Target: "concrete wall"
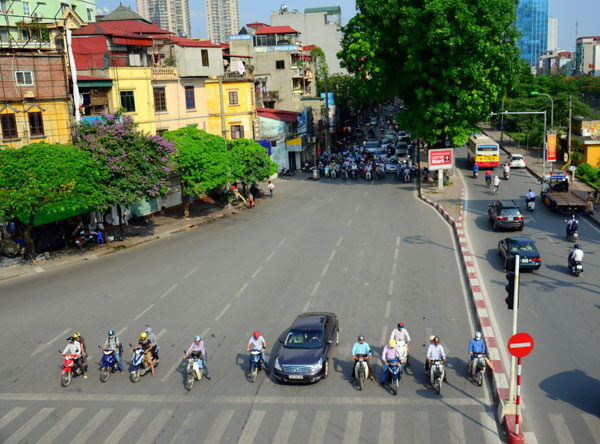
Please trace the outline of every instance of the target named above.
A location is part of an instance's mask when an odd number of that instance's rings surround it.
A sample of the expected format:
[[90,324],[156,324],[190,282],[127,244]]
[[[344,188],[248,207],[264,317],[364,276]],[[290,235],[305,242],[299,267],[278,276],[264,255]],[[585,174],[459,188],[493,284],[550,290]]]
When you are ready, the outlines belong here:
[[[210,76],[219,76],[223,75],[223,66],[222,49],[209,47],[205,48],[199,47],[182,47],[175,45],[171,45],[171,51],[177,62],[176,64],[181,77]],[[202,66],[202,50],[208,51],[209,66]]]

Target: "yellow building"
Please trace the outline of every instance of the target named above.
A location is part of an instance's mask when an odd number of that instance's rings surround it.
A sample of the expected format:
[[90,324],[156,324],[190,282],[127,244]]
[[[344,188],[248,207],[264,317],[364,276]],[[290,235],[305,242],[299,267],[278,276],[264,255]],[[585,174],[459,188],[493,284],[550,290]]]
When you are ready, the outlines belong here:
[[205,85],[206,89],[209,128],[208,133],[219,135],[229,140],[240,138],[254,139],[258,136],[256,128],[257,124],[253,78],[247,74],[242,75],[232,72],[228,72],[222,78],[207,80]]
[[108,71],[110,77],[113,81],[113,87],[110,92],[111,98],[111,102],[116,105],[113,109],[124,108],[123,114],[132,118],[134,122],[138,124],[139,130],[151,135],[156,135],[156,129],[152,80],[152,67],[128,66],[126,67],[110,67]]

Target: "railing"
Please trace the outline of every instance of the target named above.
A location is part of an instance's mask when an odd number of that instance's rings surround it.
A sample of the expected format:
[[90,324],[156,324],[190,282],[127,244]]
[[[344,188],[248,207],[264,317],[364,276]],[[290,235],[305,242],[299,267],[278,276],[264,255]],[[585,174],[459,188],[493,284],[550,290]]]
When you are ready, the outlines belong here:
[[248,79],[252,79],[254,78],[252,72],[251,72],[247,70],[242,74],[238,73],[240,72],[234,71],[226,71],[223,76],[224,81],[225,80]]
[[152,77],[155,78],[177,78],[177,69],[173,67],[167,67],[162,66],[158,67],[152,67]]
[[278,91],[267,91],[269,92],[261,93],[256,93],[255,97],[257,101],[271,101],[278,100],[279,96]]

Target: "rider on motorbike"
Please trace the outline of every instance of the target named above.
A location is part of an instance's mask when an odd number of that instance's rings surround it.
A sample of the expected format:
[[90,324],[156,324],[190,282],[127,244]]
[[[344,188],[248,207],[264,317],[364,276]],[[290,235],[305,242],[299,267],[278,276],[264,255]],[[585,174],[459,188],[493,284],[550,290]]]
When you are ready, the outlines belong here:
[[[433,342],[433,346],[430,346],[427,351],[427,361],[429,364],[429,368],[434,361],[439,360],[443,363],[447,362],[446,361],[446,356],[443,347],[440,343],[440,339],[436,336]],[[444,382],[448,382],[444,372]]]
[[384,367],[381,375],[380,384],[384,385],[387,376],[387,372],[391,361],[397,360],[401,362],[403,361],[404,357],[402,352],[394,339],[390,339],[387,345],[383,348],[382,353],[382,360],[384,364]]
[[151,351],[152,347],[152,343],[148,340],[146,332],[142,332],[140,336],[140,340],[138,341],[138,345],[131,350],[132,352],[140,348],[144,351],[144,365],[150,367],[153,378],[155,376],[154,365],[152,358],[152,353]]
[[121,371],[121,374],[124,374],[124,370],[121,359],[122,345],[119,338],[115,334],[113,330],[108,331],[108,337],[101,349],[102,351],[107,350],[112,350],[120,371]]
[[479,169],[479,167],[477,163],[475,162],[473,165],[473,176],[476,177],[478,173]]
[[367,355],[366,361],[369,373],[369,379],[374,382],[373,372],[371,367],[370,358],[372,354],[369,344],[365,340],[364,335],[358,335],[358,341],[354,345],[352,349],[352,356],[354,360],[354,364],[352,370],[351,381],[354,381],[355,370],[356,366],[359,361],[356,355]]
[[[468,350],[470,355],[471,363],[468,369],[468,373],[471,374],[475,371],[475,359],[477,354],[482,354],[485,356],[486,352],[486,347],[485,343],[482,339],[482,335],[481,332],[477,331],[474,338],[470,342]],[[493,372],[494,369],[487,357],[484,358],[487,364]]]
[[410,367],[410,356],[409,345],[411,341],[410,335],[405,327],[403,322],[398,322],[397,327],[392,332],[389,338],[395,340],[398,344],[400,341],[404,341],[406,345],[406,366]]
[[573,232],[578,231],[578,221],[575,216],[575,214],[573,214],[571,220],[570,218],[567,222],[566,231],[567,236],[570,236]]
[[504,170],[503,168],[505,178],[507,178],[510,174],[510,166],[507,162],[504,166]]
[[72,336],[67,339],[68,343],[63,351],[62,355],[64,356],[68,354],[74,355],[76,357],[74,360],[73,370],[74,372],[78,367],[84,376],[84,379],[87,379],[87,373],[81,359],[82,355],[81,346],[79,342]]
[[486,184],[490,185],[492,180],[491,173],[491,171],[490,170],[486,170],[485,174],[485,178]]
[[258,331],[255,331],[253,335],[249,340],[247,347],[247,352],[250,352],[252,350],[257,350],[261,352],[261,356],[265,370],[268,375],[269,371],[269,366],[268,366],[265,352],[267,345],[265,340]]
[[581,244],[575,244],[573,248],[569,254],[568,259],[569,267],[571,267],[574,261],[575,262],[582,262],[583,260],[584,254],[581,248]]
[[[183,359],[187,360],[190,355],[194,358],[198,358],[201,359],[206,377],[209,381],[211,378],[208,369],[206,365],[206,361],[207,357],[205,349],[204,342],[198,334],[194,339],[192,343],[186,352]],[[195,361],[194,366],[194,370],[197,374],[199,371],[197,363]]]
[[147,335],[148,339],[153,345],[151,350],[153,359],[154,360],[155,360],[157,364],[159,362],[159,358],[158,351],[159,347],[157,342],[157,338],[155,334],[153,332],[151,327],[148,327],[144,330]]
[[494,192],[497,192],[499,189],[500,184],[500,180],[498,176],[496,175],[494,178],[493,182],[494,188]]
[[530,188],[528,192],[526,195],[526,202],[534,201],[536,197],[536,195]]

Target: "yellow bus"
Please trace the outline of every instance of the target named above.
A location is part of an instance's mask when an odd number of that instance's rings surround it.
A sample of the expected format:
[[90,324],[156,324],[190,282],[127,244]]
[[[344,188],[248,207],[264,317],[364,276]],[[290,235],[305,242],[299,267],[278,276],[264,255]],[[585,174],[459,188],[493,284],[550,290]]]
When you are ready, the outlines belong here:
[[495,167],[499,166],[500,155],[499,152],[499,145],[492,139],[487,136],[480,134],[474,134],[469,139],[467,143],[468,155],[469,160],[473,164],[477,163],[478,167]]

